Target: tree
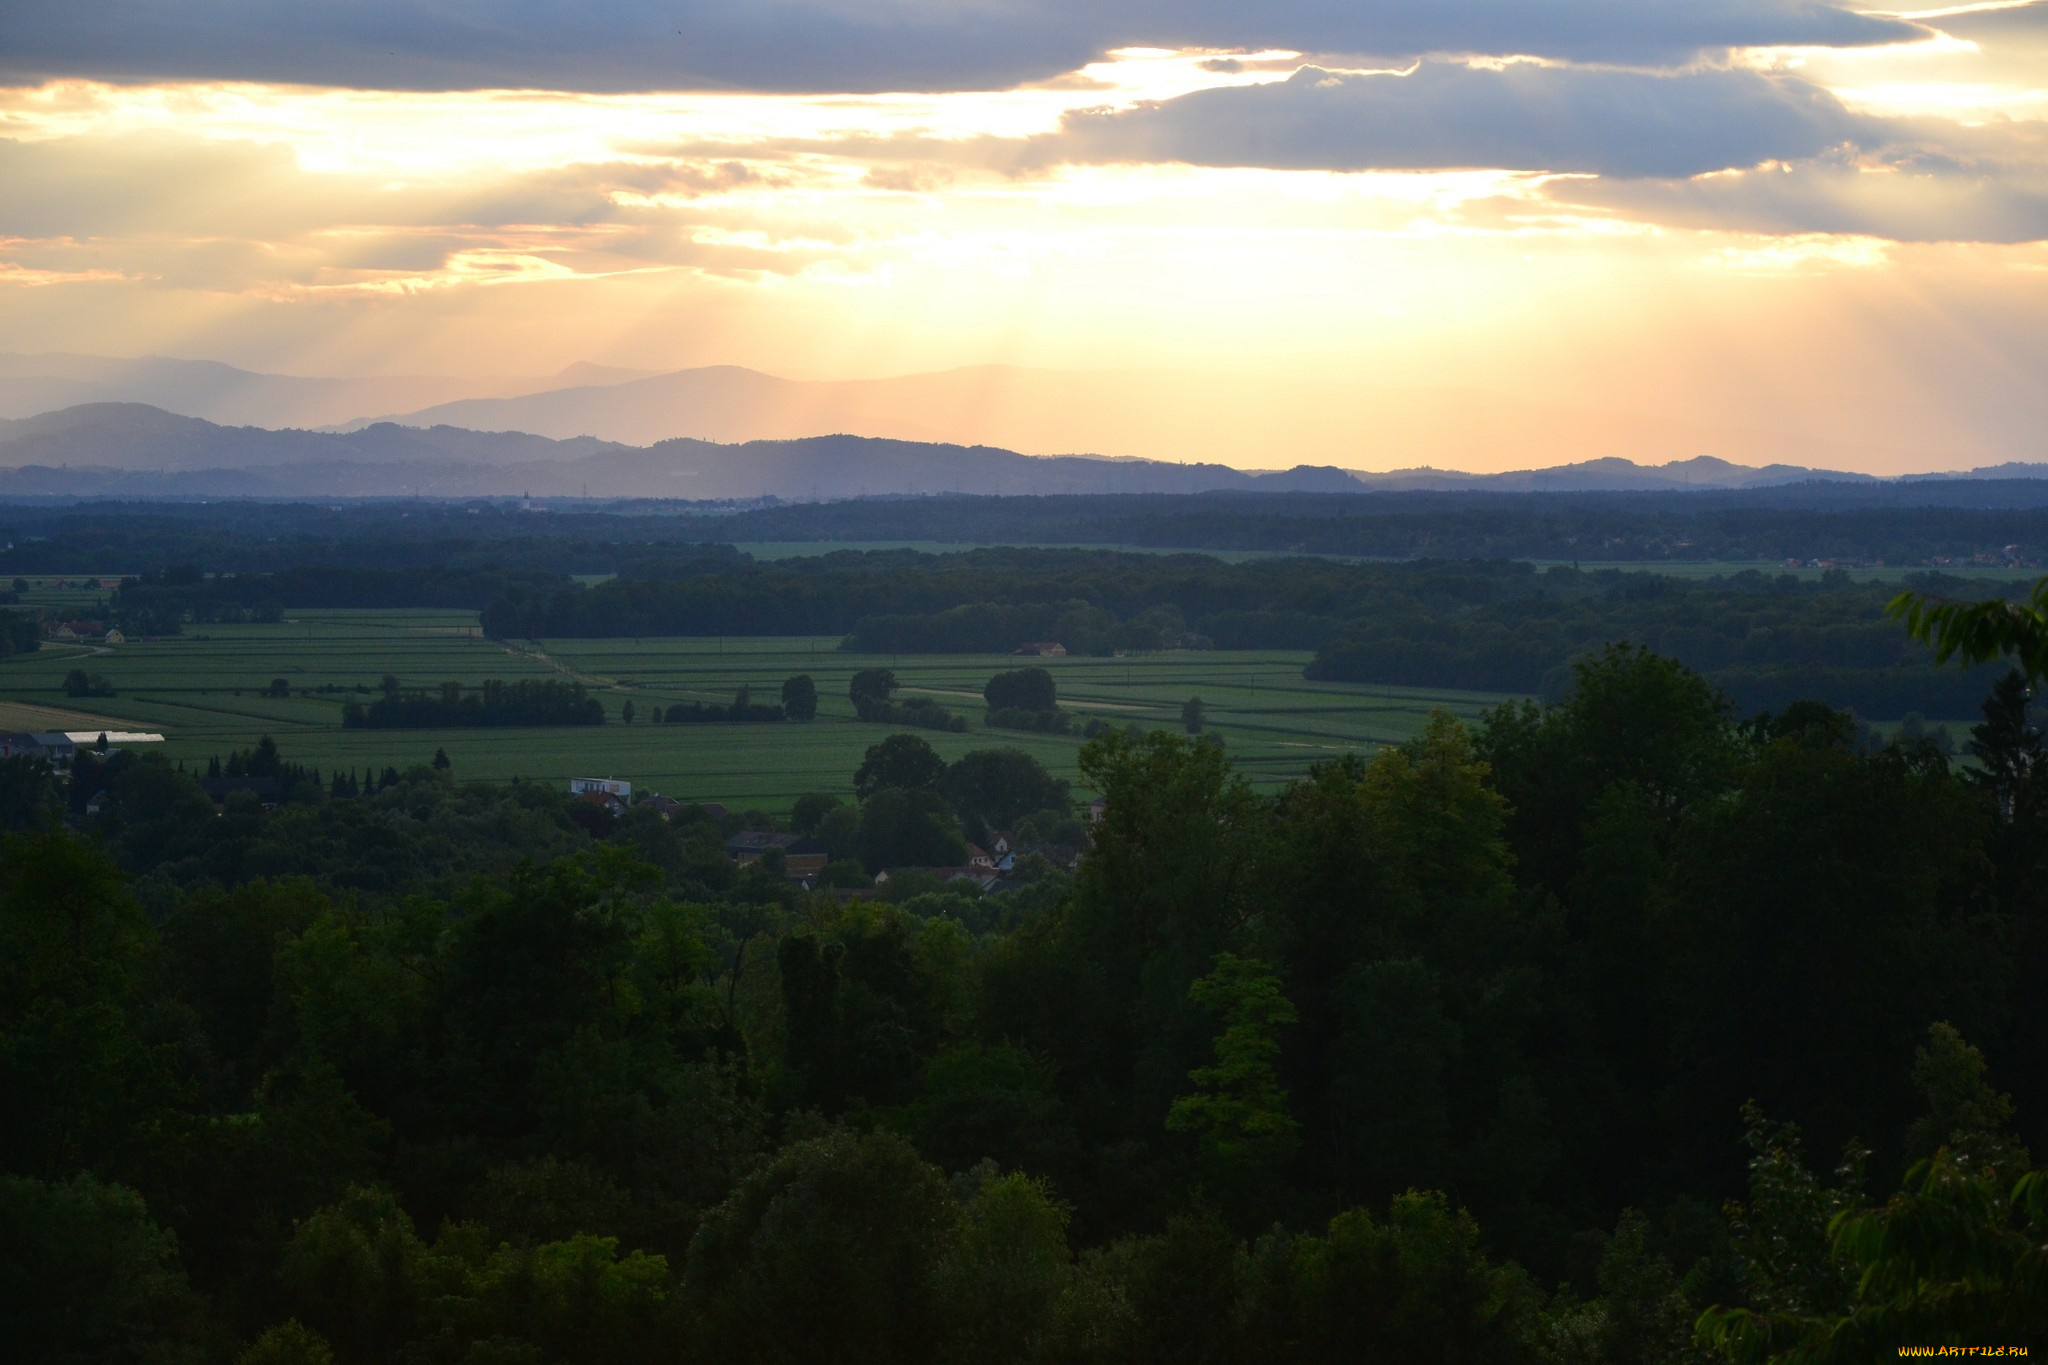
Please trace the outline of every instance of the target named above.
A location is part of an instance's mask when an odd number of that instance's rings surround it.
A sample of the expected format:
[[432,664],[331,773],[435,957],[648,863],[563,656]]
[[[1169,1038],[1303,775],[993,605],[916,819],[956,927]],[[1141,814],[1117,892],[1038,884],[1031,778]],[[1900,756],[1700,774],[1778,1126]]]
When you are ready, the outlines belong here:
[[857,848],[862,863],[872,871],[905,866],[957,867],[966,860],[966,844],[945,800],[936,791],[885,787],[870,795],[861,808]]
[[1972,728],[1969,750],[1980,766],[1969,778],[1995,795],[2001,820],[2009,825],[2023,817],[2032,801],[2039,801],[2038,787],[2048,779],[2048,752],[2044,752],[2042,730],[2031,718],[2032,693],[2021,673],[2015,669],[1995,684],[1993,693],[1983,704],[1984,721]]
[[860,670],[853,675],[849,684],[849,696],[858,715],[865,719],[877,709],[887,706],[898,684],[892,669],[878,667]]
[[11,1359],[61,1365],[85,1365],[102,1361],[171,1362],[189,1358],[183,1350],[194,1304],[178,1259],[176,1238],[153,1223],[143,1200],[134,1190],[83,1175],[54,1183],[0,1174],[0,1336]]
[[844,804],[839,797],[824,793],[807,793],[798,797],[792,806],[790,824],[792,831],[802,834],[813,834],[832,811]]
[[1698,1324],[1699,1343],[1738,1365],[1849,1365],[1902,1355],[1904,1346],[1930,1348],[2041,1340],[2048,1331],[2048,1174],[2033,1172],[2010,1184],[1946,1149],[1910,1169],[1899,1192],[1880,1209],[1852,1209],[1835,1216],[1829,1227],[1829,1257],[1845,1267],[1856,1299],[1846,1312],[1815,1314],[1713,1308]]
[[[444,747],[436,749],[432,762],[432,768],[444,771],[451,768],[451,761]],[[630,707],[630,702],[626,704]]]
[[1214,1063],[1189,1072],[1195,1091],[1174,1101],[1166,1117],[1167,1130],[1195,1135],[1207,1160],[1222,1179],[1235,1183],[1275,1175],[1297,1145],[1299,1125],[1287,1112],[1286,1094],[1278,1079],[1279,1031],[1297,1021],[1297,1012],[1282,993],[1277,975],[1264,963],[1225,953],[1217,955],[1213,971],[1190,986],[1189,1001],[1222,1021],[1214,1042]]
[[621,722],[625,724],[632,724],[636,714],[636,708],[633,700],[629,698],[622,703],[620,714]]
[[1024,816],[1048,810],[1065,813],[1070,805],[1068,783],[1049,774],[1035,757],[1019,749],[1007,747],[972,751],[950,765],[937,782],[938,789],[951,802],[963,821],[1005,829]]
[[1042,667],[1035,666],[995,674],[985,686],[983,695],[988,706],[994,710],[1014,709],[1038,711],[1049,711],[1057,708],[1057,688],[1052,675]]
[[855,793],[864,800],[886,787],[910,791],[932,787],[946,770],[946,764],[925,740],[913,735],[897,733],[868,748],[854,776]]
[[684,1284],[714,1342],[735,1359],[771,1361],[869,1361],[884,1364],[927,1360],[942,1328],[939,1283],[959,1233],[960,1213],[941,1174],[899,1136],[841,1132],[791,1145],[740,1184],[729,1199],[706,1215],[690,1247]]
[[995,1364],[1044,1358],[1041,1346],[1055,1304],[1070,1275],[1071,1257],[1065,1237],[1071,1211],[1056,1199],[1043,1181],[1023,1174],[997,1175],[992,1163],[985,1162],[966,1177],[981,1182],[963,1210],[959,1240],[940,1271],[940,1287],[950,1328],[958,1334],[951,1359]]
[[1205,706],[1200,696],[1192,696],[1183,705],[1181,712],[1181,723],[1187,734],[1198,735],[1203,732],[1205,721]]
[[818,694],[815,684],[809,675],[797,675],[788,679],[782,684],[781,699],[785,714],[793,721],[812,721],[817,714]]
[[22,831],[61,820],[63,805],[55,771],[47,761],[39,757],[19,756],[0,759],[0,831]]
[[1902,592],[1888,604],[1887,613],[1895,619],[1902,619],[1908,631],[1934,649],[1937,662],[1946,663],[1953,659],[1965,665],[1976,665],[2010,654],[2029,681],[2048,677],[2048,576],[2036,582],[2029,598],[2018,602],[2001,598],[1974,602],[1934,601],[1915,591]]
[[83,669],[75,668],[68,672],[62,684],[63,690],[67,696],[75,698],[94,697],[113,697],[116,693],[111,683],[101,675],[95,674],[88,675]]
[[324,1338],[306,1328],[295,1319],[288,1320],[265,1331],[237,1359],[236,1365],[332,1365],[333,1353]]
[[266,695],[273,698],[287,698],[290,693],[290,685],[288,679],[281,677],[276,677],[270,681],[266,690]]
[[1410,1191],[1394,1198],[1383,1222],[1361,1207],[1336,1215],[1323,1236],[1299,1238],[1291,1249],[1291,1294],[1301,1345],[1298,1359],[1313,1361],[1458,1361],[1481,1365],[1511,1365],[1531,1359],[1525,1340],[1540,1298],[1519,1266],[1492,1264],[1485,1255],[1478,1225],[1466,1210],[1454,1208],[1442,1193]]

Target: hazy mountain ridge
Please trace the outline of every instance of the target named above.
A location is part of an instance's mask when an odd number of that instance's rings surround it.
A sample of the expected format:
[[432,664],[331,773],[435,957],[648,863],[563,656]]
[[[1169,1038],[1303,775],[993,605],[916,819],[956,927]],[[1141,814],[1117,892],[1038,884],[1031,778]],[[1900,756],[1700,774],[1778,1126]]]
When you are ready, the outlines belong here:
[[[1306,464],[1284,471],[1245,471],[1225,465],[1086,456],[1033,456],[999,448],[837,434],[730,444],[683,437],[638,447],[584,437],[559,440],[530,434],[380,423],[344,432],[227,427],[137,404],[89,404],[38,417],[0,421],[0,496],[514,496],[619,498],[820,500],[874,495],[1188,493],[1243,491],[1346,493],[1440,490],[1539,492],[1734,490],[1812,481],[1877,483],[1871,476],[1780,465],[1753,468],[1706,456],[1650,467],[1614,457],[1490,476],[1422,468],[1374,474]],[[2048,465],[2005,465],[1980,477],[2048,477]]]
[[346,378],[292,376],[251,371],[218,362],[155,356],[121,358],[59,353],[0,353],[0,418],[25,418],[87,403],[143,403],[182,415],[233,426],[308,428],[360,423],[365,414],[404,411],[469,397],[506,396],[573,385],[614,383],[646,377],[650,372],[579,363],[547,377],[402,376]]
[[722,441],[795,438],[833,430],[912,440],[985,444],[1040,454],[1094,451],[1141,458],[1258,461],[1277,449],[1306,462],[1353,468],[1421,457],[1492,464],[1507,450],[1534,466],[1567,464],[1592,452],[1684,459],[1709,450],[1771,466],[1793,451],[1808,459],[1853,466],[1878,453],[1895,465],[1912,465],[1915,456],[1810,436],[1618,411],[1595,411],[1468,387],[1412,388],[1163,373],[1072,372],[992,365],[866,380],[793,380],[729,364],[676,371],[621,383],[535,391],[517,396],[467,399],[385,418],[404,423],[525,431],[562,438],[581,434],[640,446],[683,435]]
[[[1434,466],[1424,477],[1456,478],[1440,467],[1539,470],[1599,456],[1623,456],[1650,466],[1709,453],[1753,467],[1925,468],[1929,454],[1870,440],[1745,426],[1717,415],[1705,420],[1582,407],[1466,386],[1395,387],[1360,378],[1334,379],[1244,372],[1072,371],[989,364],[871,379],[793,380],[733,364],[655,373],[579,362],[545,378],[388,377],[327,379],[261,374],[211,362],[0,354],[0,416],[25,416],[87,402],[131,401],[231,426],[354,430],[381,421],[649,445],[681,436],[732,443],[846,432],[881,438],[990,446],[1032,454],[1093,453],[1109,457],[1251,465],[1306,463],[1353,469]],[[1944,448],[1953,463],[1995,462],[2031,452],[1959,439]]]

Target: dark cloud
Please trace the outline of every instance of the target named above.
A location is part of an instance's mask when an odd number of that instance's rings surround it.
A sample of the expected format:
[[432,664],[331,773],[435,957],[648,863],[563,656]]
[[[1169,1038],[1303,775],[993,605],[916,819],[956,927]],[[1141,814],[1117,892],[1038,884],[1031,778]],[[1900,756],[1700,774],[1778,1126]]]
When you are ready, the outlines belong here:
[[1708,68],[1672,74],[1514,62],[1498,69],[1431,60],[1407,74],[1335,73],[1307,66],[1282,83],[1206,90],[1126,110],[1071,115],[1060,133],[1039,144],[1049,158],[1084,162],[1182,162],[1194,165],[1346,170],[1475,167],[1636,177],[1681,177],[1769,160],[1811,157],[1834,145],[1877,137],[1879,125],[1849,112],[1826,90],[1801,80],[1738,69]]
[[1668,226],[1753,232],[1767,235],[1850,234],[1903,242],[2024,243],[2048,240],[2048,174],[2037,168],[1990,169],[1936,158],[1893,161],[1824,159],[1797,165],[1678,181],[1593,182],[1557,187],[1558,197]]
[[856,92],[1004,88],[1074,70],[1110,48],[1135,45],[1346,52],[1523,54],[1570,60],[1673,64],[1731,46],[1796,44],[1850,46],[1908,40],[1923,31],[1904,21],[1808,0],[1269,0],[952,0],[607,0],[571,6],[548,0],[194,0],[100,0],[92,4],[21,4],[10,7],[0,78],[21,81],[64,75],[118,80],[233,79],[408,90],[510,87],[588,91],[723,89]]
[[1977,41],[1999,41],[2018,38],[2048,38],[2048,0],[2035,0],[2031,3],[1995,9],[1976,10],[1938,16],[1927,21],[1929,26],[1951,35]]

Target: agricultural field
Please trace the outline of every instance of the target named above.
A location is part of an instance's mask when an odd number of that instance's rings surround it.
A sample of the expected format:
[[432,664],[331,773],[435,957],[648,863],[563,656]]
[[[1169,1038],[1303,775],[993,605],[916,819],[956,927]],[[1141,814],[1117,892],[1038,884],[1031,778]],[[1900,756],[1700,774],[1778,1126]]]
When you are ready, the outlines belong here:
[[[1437,705],[1469,719],[1500,696],[1306,682],[1306,651],[1172,652],[1117,658],[1016,659],[1009,656],[877,656],[840,653],[836,637],[581,639],[514,648],[483,638],[473,613],[450,611],[297,611],[278,624],[190,626],[184,636],[112,646],[54,646],[0,663],[0,707],[45,708],[102,721],[165,734],[164,754],[194,767],[272,734],[288,759],[322,770],[409,767],[445,748],[458,780],[565,780],[571,776],[612,776],[677,797],[774,811],[808,790],[845,792],[866,748],[899,727],[857,721],[847,696],[848,680],[861,667],[893,666],[906,695],[930,695],[969,719],[967,733],[920,732],[947,758],[996,743],[1026,748],[1058,775],[1076,778],[1079,738],[984,729],[981,686],[997,671],[1037,661],[1054,673],[1063,705],[1081,718],[1177,729],[1183,702],[1198,694],[1235,765],[1261,788],[1275,789],[1317,760],[1408,739]],[[585,683],[602,699],[609,721],[602,727],[422,730],[342,730],[341,707],[351,695],[366,701],[387,673],[408,688],[501,679],[564,677]],[[744,684],[762,701],[776,700],[785,677],[809,673],[820,691],[820,715],[812,724],[649,724],[652,708],[685,701],[725,702]],[[62,681],[73,667],[104,676],[116,696],[68,699]],[[629,699],[639,715],[631,725],[619,721]],[[281,677],[290,695],[265,695]]]

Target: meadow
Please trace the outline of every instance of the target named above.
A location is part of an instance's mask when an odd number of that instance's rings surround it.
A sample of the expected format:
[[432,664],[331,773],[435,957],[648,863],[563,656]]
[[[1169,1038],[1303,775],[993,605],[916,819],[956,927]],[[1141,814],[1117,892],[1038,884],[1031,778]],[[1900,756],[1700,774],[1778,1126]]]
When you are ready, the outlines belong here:
[[[611,776],[679,798],[776,811],[809,790],[845,793],[867,747],[900,727],[859,722],[847,697],[848,680],[861,667],[892,666],[906,695],[929,694],[970,721],[966,733],[919,732],[946,758],[996,743],[1025,748],[1057,775],[1077,779],[1080,738],[985,729],[980,690],[992,673],[1037,661],[1054,673],[1063,705],[1078,718],[1177,730],[1184,701],[1198,695],[1234,763],[1256,786],[1270,790],[1300,776],[1317,760],[1405,740],[1438,705],[1471,719],[1500,696],[1304,681],[1305,651],[1177,651],[1112,658],[1017,659],[1010,656],[855,655],[839,652],[837,637],[658,638],[503,644],[482,637],[474,613],[455,611],[295,611],[279,624],[191,625],[182,636],[106,646],[55,645],[0,663],[0,724],[22,729],[37,713],[13,708],[50,708],[95,724],[161,732],[165,756],[195,768],[271,734],[289,759],[321,770],[407,768],[446,750],[458,781]],[[587,684],[606,706],[605,726],[548,729],[343,730],[342,704],[374,691],[388,673],[407,688],[500,679],[567,677]],[[821,694],[819,717],[812,723],[667,725],[647,721],[654,707],[685,701],[726,701],[744,684],[761,700],[776,700],[784,678],[809,673]],[[112,698],[68,699],[62,681],[73,667],[105,676],[117,693]],[[279,677],[291,695],[265,695]],[[629,700],[637,719],[620,723]]]

